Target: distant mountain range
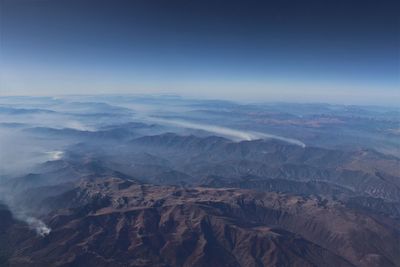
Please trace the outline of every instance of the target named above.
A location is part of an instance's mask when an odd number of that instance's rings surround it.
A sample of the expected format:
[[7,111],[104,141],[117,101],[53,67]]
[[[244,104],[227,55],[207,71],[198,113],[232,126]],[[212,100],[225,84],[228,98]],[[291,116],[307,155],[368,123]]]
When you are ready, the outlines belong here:
[[400,267],[400,174],[399,141],[394,137],[398,127],[397,109],[316,104],[237,104],[232,102],[187,100],[175,96],[157,98],[120,96],[88,97],[82,99],[22,98],[0,98],[0,135],[1,139],[0,166],[0,266],[58,267],[81,266],[157,266],[161,267],[190,266],[269,266],[319,266]]

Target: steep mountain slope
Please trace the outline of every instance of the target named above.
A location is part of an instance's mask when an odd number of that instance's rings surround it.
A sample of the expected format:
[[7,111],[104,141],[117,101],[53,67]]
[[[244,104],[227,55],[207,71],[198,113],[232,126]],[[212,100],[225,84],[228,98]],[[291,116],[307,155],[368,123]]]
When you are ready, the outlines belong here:
[[[135,139],[124,148],[119,149],[118,153],[122,154],[123,158],[116,156],[119,162],[127,162],[131,157],[132,151],[150,154],[168,160],[168,165],[159,165],[160,168],[167,168],[187,174],[192,179],[180,181],[188,183],[198,184],[201,177],[210,176],[220,176],[231,180],[240,179],[247,176],[256,176],[262,179],[278,179],[302,181],[321,181],[342,187],[358,194],[400,202],[400,159],[379,153],[375,151],[362,149],[353,151],[346,151],[312,147],[302,147],[274,140],[260,140],[233,142],[224,138],[212,136],[207,137],[187,136],[182,136],[170,133],[160,135],[148,136]],[[130,174],[135,176],[135,168],[132,168]],[[140,172],[141,177],[146,177],[145,172]],[[150,175],[149,180],[155,179]]]
[[107,179],[85,179],[73,190],[47,200],[56,209],[46,220],[52,231],[48,236],[27,238],[13,255],[11,261],[16,266],[194,266],[400,266],[400,234],[398,222],[386,217],[378,220],[373,216],[349,208],[339,202],[315,197],[309,197],[235,189],[189,188],[166,186],[143,185],[136,182],[117,178]]

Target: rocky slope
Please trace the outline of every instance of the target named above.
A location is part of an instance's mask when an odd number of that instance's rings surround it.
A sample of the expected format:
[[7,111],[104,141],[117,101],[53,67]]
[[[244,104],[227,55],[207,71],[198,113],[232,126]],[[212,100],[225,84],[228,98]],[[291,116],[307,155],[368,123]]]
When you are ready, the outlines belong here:
[[60,195],[48,198],[43,204],[54,210],[45,220],[52,230],[50,234],[44,237],[32,235],[19,243],[10,260],[12,266],[400,266],[400,229],[398,221],[380,216],[379,220],[373,215],[352,209],[337,201],[320,198],[238,189],[192,188],[146,185],[120,178],[84,179],[73,189]]

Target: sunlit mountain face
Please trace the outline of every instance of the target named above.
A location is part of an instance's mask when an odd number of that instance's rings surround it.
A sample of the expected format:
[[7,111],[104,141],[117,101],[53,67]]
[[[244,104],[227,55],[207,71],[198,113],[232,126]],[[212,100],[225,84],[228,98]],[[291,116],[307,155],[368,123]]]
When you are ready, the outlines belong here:
[[0,245],[1,264],[13,266],[95,266],[142,266],[318,266],[399,266],[400,185],[399,166],[400,162],[398,130],[400,109],[375,106],[352,106],[321,104],[243,104],[225,101],[189,99],[176,96],[114,96],[25,97],[0,97],[1,169],[1,219]]
[[0,0],[0,267],[317,267],[400,267],[400,26],[400,1],[375,0],[246,0]]

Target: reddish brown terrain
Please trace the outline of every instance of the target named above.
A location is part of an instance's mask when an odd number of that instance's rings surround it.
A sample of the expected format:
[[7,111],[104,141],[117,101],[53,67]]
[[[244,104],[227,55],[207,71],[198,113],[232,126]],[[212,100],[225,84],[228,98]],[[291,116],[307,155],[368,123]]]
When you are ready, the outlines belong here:
[[88,97],[84,98],[0,98],[0,210],[0,267],[92,267],[115,266],[202,267],[247,266],[268,267],[315,266],[400,267],[400,142],[392,130],[400,127],[400,110],[380,107],[363,107],[322,104],[239,104],[231,102],[190,100],[177,97]]
[[25,239],[16,246],[9,260],[11,266],[198,266],[398,266],[400,261],[400,236],[398,223],[389,218],[377,220],[374,216],[345,207],[341,202],[312,196],[287,195],[278,193],[253,191],[240,189],[190,188],[167,186],[143,185],[133,181],[116,178],[88,179],[80,182],[73,190],[48,199],[43,204],[56,210],[45,219],[52,231],[49,235],[42,237],[36,235],[24,236]]

